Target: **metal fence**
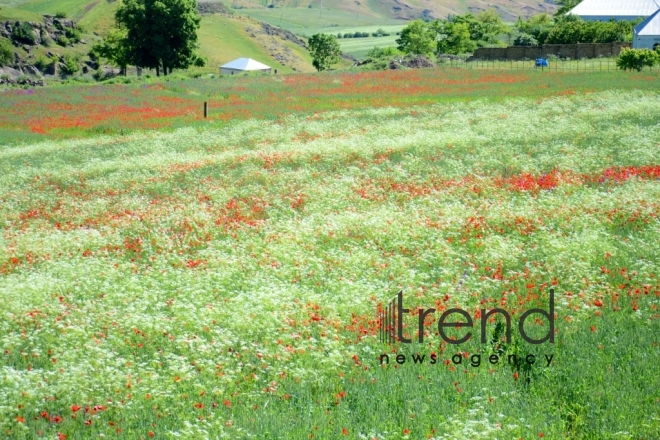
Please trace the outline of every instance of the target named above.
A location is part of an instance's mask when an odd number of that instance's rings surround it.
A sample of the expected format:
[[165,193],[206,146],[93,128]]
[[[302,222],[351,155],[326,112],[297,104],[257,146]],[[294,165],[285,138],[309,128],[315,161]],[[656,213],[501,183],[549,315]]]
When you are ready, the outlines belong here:
[[[548,59],[548,66],[535,67],[535,60],[521,60],[517,61],[511,60],[473,60],[457,59],[439,59],[437,63],[438,67],[444,67],[485,70],[516,70],[514,69],[527,70],[572,71],[611,71],[618,70],[616,63],[616,58],[603,58],[576,60],[564,59]],[[650,70],[660,71],[659,66],[651,67],[644,67],[643,71]]]

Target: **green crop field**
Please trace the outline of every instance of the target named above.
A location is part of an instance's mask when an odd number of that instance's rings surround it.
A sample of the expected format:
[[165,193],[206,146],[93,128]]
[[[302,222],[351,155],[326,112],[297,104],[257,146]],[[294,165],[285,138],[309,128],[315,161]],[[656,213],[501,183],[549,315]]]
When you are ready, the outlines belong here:
[[364,58],[368,51],[376,47],[397,47],[396,39],[400,37],[393,35],[380,37],[352,38],[343,39],[339,40],[340,48],[345,52],[350,54],[359,59]]
[[[660,431],[660,281],[660,91],[658,72],[549,72],[436,69],[183,79],[0,91],[0,433],[10,439],[162,438],[167,439],[654,439]],[[405,313],[384,316],[399,291]],[[210,104],[209,118],[200,116],[203,101]]]
[[403,26],[407,21],[372,15],[353,13],[338,9],[325,9],[321,11],[317,8],[288,8],[284,9],[272,8],[266,8],[252,9],[236,9],[235,13],[243,14],[297,33],[302,33],[310,36],[314,33],[336,33],[334,27],[345,28],[358,28],[362,31],[363,27],[383,27],[391,25]]

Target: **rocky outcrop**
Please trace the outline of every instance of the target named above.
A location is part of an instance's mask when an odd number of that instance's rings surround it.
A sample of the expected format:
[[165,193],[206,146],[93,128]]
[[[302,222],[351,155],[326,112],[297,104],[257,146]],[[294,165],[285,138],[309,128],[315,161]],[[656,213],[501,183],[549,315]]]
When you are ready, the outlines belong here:
[[305,49],[307,49],[307,45],[305,41],[291,32],[281,28],[273,26],[267,23],[261,22],[262,32],[268,35],[273,36],[277,36],[284,40],[291,41]]
[[[16,69],[11,67],[0,67],[0,85],[18,85],[41,86],[45,85],[43,79],[26,76],[30,74],[34,74],[32,70],[25,68]],[[28,66],[32,68],[36,70],[33,66]]]
[[[0,75],[4,75],[2,84],[35,85],[33,86],[43,85],[42,75],[62,75],[66,70],[64,66],[65,61],[63,57],[50,51],[46,53],[47,62],[41,57],[34,57],[35,49],[40,46],[51,46],[56,42],[61,46],[72,46],[78,43],[85,44],[77,25],[74,21],[64,18],[60,18],[44,14],[42,23],[27,21],[8,21],[0,22],[0,36],[9,39],[15,47],[14,60],[9,66],[4,66],[0,71]],[[91,66],[87,66],[88,71]]]
[[222,2],[218,1],[213,2],[209,1],[198,1],[197,8],[198,12],[202,15],[222,14],[229,15],[233,15],[233,11],[229,10]]
[[48,37],[53,41],[57,41],[62,37],[66,36],[67,29],[73,30],[77,28],[76,23],[72,20],[45,15],[43,23],[33,22],[10,21],[0,22],[0,36],[16,41],[13,32],[15,28],[27,25],[30,29],[34,38],[34,44],[22,41],[18,43],[29,45],[42,45]]
[[411,68],[428,68],[435,67],[435,64],[431,60],[421,55],[417,55],[419,56],[405,58],[401,63],[404,66]]

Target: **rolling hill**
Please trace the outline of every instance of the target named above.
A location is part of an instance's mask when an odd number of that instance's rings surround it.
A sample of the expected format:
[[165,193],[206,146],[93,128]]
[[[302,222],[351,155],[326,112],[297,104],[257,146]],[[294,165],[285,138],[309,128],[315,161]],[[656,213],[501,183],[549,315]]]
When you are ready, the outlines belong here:
[[[394,32],[387,38],[369,38],[358,41],[342,41],[342,49],[355,56],[363,56],[371,47],[394,45],[395,33],[413,18],[443,18],[449,15],[495,8],[506,21],[513,21],[519,16],[527,16],[542,12],[551,12],[555,9],[554,0],[537,1],[524,0],[327,0],[321,5],[321,0],[206,0],[200,3],[200,9],[204,12],[200,32],[201,53],[210,60],[206,68],[195,69],[205,73],[216,72],[218,65],[239,57],[250,57],[284,72],[309,72],[314,70],[304,43],[293,34],[304,37],[320,32],[335,34],[357,29],[371,30],[382,27]],[[93,42],[106,33],[113,25],[118,0],[0,0],[0,21],[42,21],[42,15],[64,14],[83,28],[87,41]],[[73,49],[56,47],[54,51],[61,55]],[[86,52],[87,48],[77,48],[77,52]],[[19,55],[23,56],[22,49],[17,48]]]
[[[284,73],[295,71],[310,72],[315,70],[311,63],[311,58],[306,50],[304,41],[285,31],[280,30],[251,18],[235,14],[223,7],[221,3],[215,2],[219,7],[211,14],[203,14],[199,34],[201,54],[209,60],[206,67],[191,70],[207,73],[217,72],[217,66],[239,57],[249,57],[267,64]],[[42,14],[54,15],[60,13],[77,22],[83,29],[86,40],[92,43],[107,32],[113,26],[114,14],[118,2],[103,0],[90,1],[86,0],[49,1],[43,0],[13,1],[0,0],[0,21],[23,21],[42,22]],[[55,46],[50,48],[38,47],[34,50],[35,56],[50,51],[60,55],[70,52],[87,53],[90,45],[73,48]],[[20,47],[15,50],[22,57],[26,57],[30,54]]]

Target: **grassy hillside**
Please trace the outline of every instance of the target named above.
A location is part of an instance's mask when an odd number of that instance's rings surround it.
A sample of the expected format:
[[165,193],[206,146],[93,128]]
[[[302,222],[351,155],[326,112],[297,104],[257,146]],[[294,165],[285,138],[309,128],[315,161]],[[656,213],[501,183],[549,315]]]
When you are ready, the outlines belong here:
[[[366,0],[362,1],[350,0],[323,0],[323,13],[319,15],[321,2],[317,0],[227,0],[226,3],[236,8],[241,8],[245,10],[268,9],[272,11],[269,15],[275,15],[279,12],[293,10],[297,11],[305,9],[310,11],[308,26],[316,26],[324,20],[322,16],[326,14],[334,14],[340,19],[338,11],[344,13],[344,19],[348,19],[351,15],[356,19],[357,13],[361,16],[406,20],[425,17],[434,18],[446,18],[448,14],[462,14],[468,12],[477,12],[494,7],[506,21],[515,21],[518,16],[526,17],[543,12],[552,12],[557,9],[553,4],[531,0],[491,0],[487,2],[480,0]],[[266,7],[274,4],[273,8]],[[293,22],[299,21],[294,17]]]
[[[21,11],[31,12],[38,15],[54,15],[60,12],[66,13],[67,17],[77,22],[91,33],[92,32],[104,33],[111,27],[114,21],[114,12],[119,2],[110,2],[103,0],[0,0],[0,7],[6,10],[10,6]],[[4,11],[0,10],[0,17]],[[20,14],[17,10],[14,14]]]
[[[242,17],[231,17],[224,15],[212,15],[203,17],[199,35],[201,47],[199,52],[208,58],[209,62],[201,71],[218,73],[218,66],[239,57],[249,57],[275,68],[282,72],[291,72],[294,70],[304,72],[314,71],[309,54],[306,50],[296,44],[286,44],[282,38],[268,36],[260,32],[260,24],[253,20]],[[289,61],[286,65],[275,60],[272,54],[285,52],[289,53]]]
[[252,9],[239,9],[235,11],[240,14],[250,16],[259,20],[299,33],[304,33],[311,35],[320,31],[330,33],[334,27],[350,27],[400,25],[405,25],[406,20],[399,20],[369,13],[358,13],[337,9],[324,8],[321,14],[318,8],[311,9],[307,8],[254,8]]
[[[250,57],[271,66],[284,73],[293,71],[310,72],[314,70],[309,54],[304,48],[278,36],[269,36],[262,31],[260,23],[248,17],[216,14],[203,16],[199,33],[200,53],[210,61],[205,68],[193,68],[191,72],[218,73],[218,66],[239,57]],[[61,1],[29,0],[22,3],[14,3],[16,7],[2,6],[0,10],[0,20],[42,21],[42,14],[54,15],[59,12],[63,12],[70,18],[79,23],[85,31],[84,36],[89,45],[63,48],[56,46],[48,48],[38,46],[34,51],[37,56],[49,51],[62,55],[71,52],[85,54],[94,42],[99,40],[92,32],[102,35],[113,26],[117,2],[69,0]],[[22,49],[17,49],[22,58],[29,55]]]

